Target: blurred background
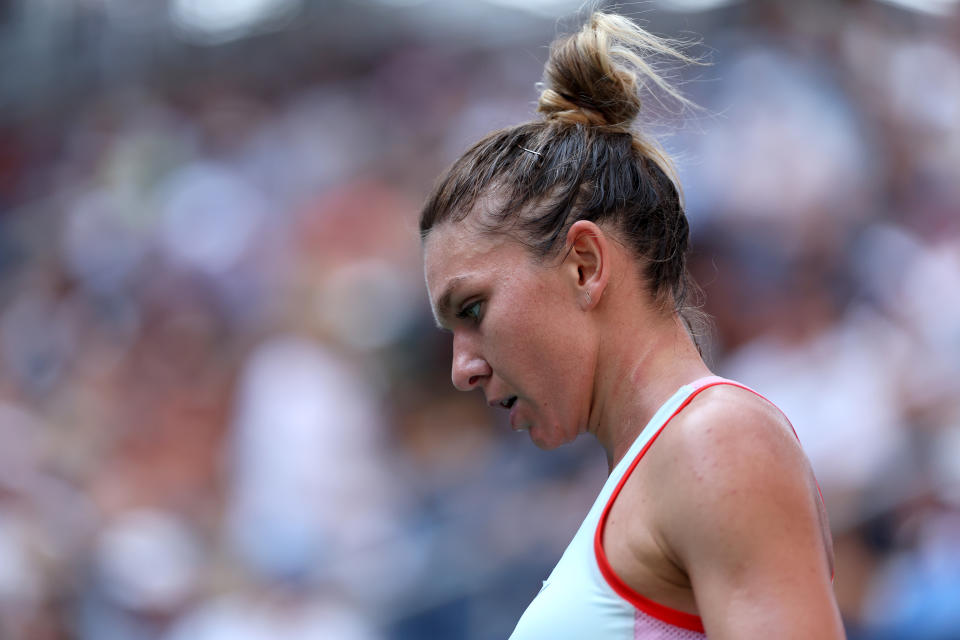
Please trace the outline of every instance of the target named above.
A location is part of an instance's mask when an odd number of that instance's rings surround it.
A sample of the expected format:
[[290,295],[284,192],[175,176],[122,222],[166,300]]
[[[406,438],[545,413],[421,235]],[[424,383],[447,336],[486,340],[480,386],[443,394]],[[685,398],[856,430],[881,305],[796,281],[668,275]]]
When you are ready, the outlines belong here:
[[[604,480],[607,465],[598,444],[588,439],[546,454],[509,429],[476,395],[456,394],[449,381],[450,337],[434,329],[422,277],[415,218],[434,177],[483,133],[532,118],[547,46],[557,32],[578,26],[579,3],[565,0],[5,0],[0,3],[0,634],[2,640],[504,639],[569,540]],[[687,70],[683,88],[705,111],[653,123],[679,166],[694,234],[692,264],[715,322],[707,347],[715,371],[756,387],[788,412],[812,461],[831,515],[837,554],[836,590],[851,639],[960,639],[960,16],[953,0],[763,1],[663,0],[627,4],[622,10],[660,35],[701,38],[710,67]]]

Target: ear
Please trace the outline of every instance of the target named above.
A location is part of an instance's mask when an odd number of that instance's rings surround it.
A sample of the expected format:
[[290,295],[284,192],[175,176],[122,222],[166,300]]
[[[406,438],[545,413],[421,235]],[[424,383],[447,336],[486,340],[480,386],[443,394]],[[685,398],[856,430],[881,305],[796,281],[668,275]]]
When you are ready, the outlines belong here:
[[567,271],[578,298],[578,305],[585,311],[592,309],[598,304],[606,288],[609,279],[611,264],[611,248],[608,238],[597,224],[589,221],[581,220],[574,223],[568,231],[566,241],[566,255],[563,267]]

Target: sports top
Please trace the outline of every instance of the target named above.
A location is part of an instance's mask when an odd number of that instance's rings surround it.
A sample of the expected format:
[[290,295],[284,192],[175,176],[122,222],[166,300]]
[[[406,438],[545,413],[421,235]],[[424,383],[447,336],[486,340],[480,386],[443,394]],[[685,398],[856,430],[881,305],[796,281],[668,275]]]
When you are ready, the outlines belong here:
[[655,602],[634,591],[616,575],[608,562],[601,544],[603,530],[609,510],[630,474],[664,428],[698,393],[711,386],[727,384],[754,391],[740,384],[714,375],[694,381],[680,388],[660,407],[610,474],[584,521],[541,589],[519,621],[509,640],[662,640],[696,640],[706,638],[700,617],[673,609]]

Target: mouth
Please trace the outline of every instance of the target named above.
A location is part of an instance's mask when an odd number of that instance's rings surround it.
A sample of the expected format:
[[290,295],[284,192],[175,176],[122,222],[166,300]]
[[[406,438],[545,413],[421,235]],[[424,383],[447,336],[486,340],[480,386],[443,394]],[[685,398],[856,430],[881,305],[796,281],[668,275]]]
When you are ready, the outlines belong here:
[[518,400],[518,396],[510,396],[500,400],[490,400],[488,404],[492,407],[498,406],[510,411],[509,420],[511,428],[517,431],[526,431],[528,427],[525,422],[521,421],[517,413],[515,406]]

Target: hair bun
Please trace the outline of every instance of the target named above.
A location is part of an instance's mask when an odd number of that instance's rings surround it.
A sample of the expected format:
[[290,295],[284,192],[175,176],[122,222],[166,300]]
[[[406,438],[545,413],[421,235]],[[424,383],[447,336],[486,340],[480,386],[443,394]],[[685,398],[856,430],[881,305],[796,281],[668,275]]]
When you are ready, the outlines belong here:
[[670,43],[647,32],[628,19],[617,15],[593,13],[587,23],[576,33],[556,40],[552,45],[545,71],[544,88],[538,101],[538,109],[546,118],[581,124],[629,129],[642,109],[639,90],[652,84],[685,105],[691,104],[660,75],[646,59],[652,55],[660,55],[674,58],[685,63],[698,62],[679,51]]

